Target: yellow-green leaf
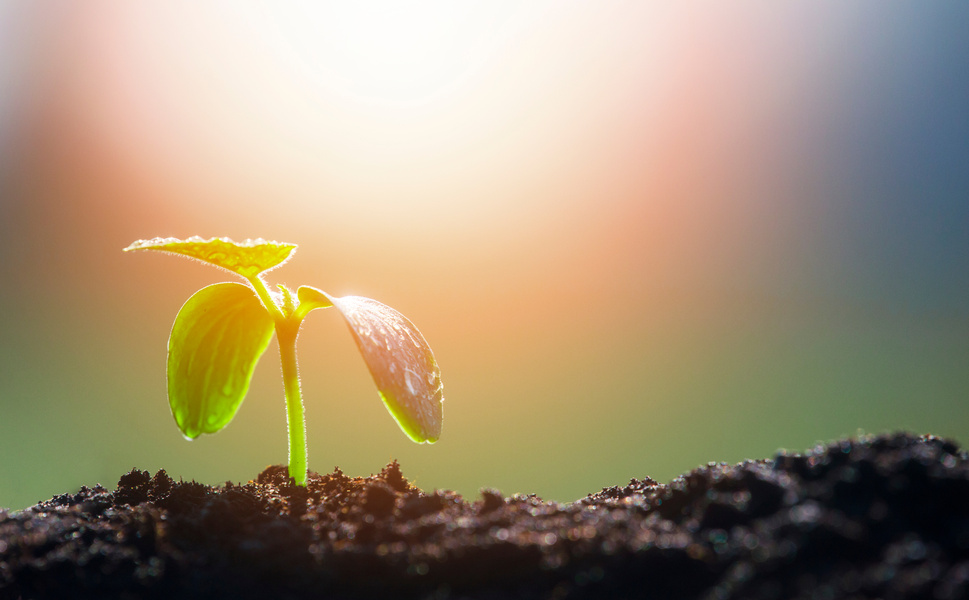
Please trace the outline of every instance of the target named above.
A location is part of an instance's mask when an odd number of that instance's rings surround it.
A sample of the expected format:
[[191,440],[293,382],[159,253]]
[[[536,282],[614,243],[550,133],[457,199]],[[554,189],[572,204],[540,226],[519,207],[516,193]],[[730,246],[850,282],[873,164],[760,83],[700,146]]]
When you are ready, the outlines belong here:
[[254,240],[248,239],[241,242],[235,242],[228,238],[213,238],[208,240],[195,236],[184,240],[173,238],[155,238],[148,240],[137,240],[123,251],[154,250],[178,254],[199,260],[225,269],[238,274],[246,278],[250,278],[281,265],[287,261],[297,246],[293,244],[264,240],[260,238]]
[[406,435],[418,443],[433,443],[440,437],[443,417],[443,387],[440,370],[431,349],[418,329],[399,312],[379,302],[365,297],[351,296],[336,298],[308,285],[297,289],[301,304],[309,303],[321,308],[331,305],[338,309],[346,321],[373,378],[384,403]]
[[168,349],[168,390],[170,406],[178,427],[187,438],[192,439],[203,433],[216,433],[231,421],[247,393],[255,365],[269,344],[274,330],[274,323],[253,290],[245,285],[229,282],[210,285],[196,292],[180,309],[171,332]]

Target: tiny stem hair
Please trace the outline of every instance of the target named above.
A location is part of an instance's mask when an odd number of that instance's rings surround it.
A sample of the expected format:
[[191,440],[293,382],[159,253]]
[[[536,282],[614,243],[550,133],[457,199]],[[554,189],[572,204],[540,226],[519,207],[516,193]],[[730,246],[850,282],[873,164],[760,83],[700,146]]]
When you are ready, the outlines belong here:
[[300,322],[287,319],[283,322],[277,321],[276,326],[277,341],[279,348],[286,403],[287,425],[289,445],[289,473],[297,485],[305,486],[307,477],[307,464],[306,427],[299,378],[296,348]]

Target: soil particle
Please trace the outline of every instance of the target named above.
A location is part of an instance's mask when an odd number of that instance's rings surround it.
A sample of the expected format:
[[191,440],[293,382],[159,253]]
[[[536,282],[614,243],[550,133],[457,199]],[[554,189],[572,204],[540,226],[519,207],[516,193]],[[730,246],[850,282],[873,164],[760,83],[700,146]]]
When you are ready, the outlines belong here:
[[212,487],[134,469],[121,477],[115,490],[88,486],[15,513],[0,510],[0,600],[62,598],[408,598],[433,599],[550,598],[802,599],[811,598],[969,598],[969,459],[955,444],[935,437],[896,434],[843,440],[799,454],[780,453],[771,459],[704,466],[664,484],[645,478],[601,490],[573,503],[546,502],[534,495],[507,496],[487,488],[475,502],[450,491],[426,492],[408,483],[396,461],[371,477],[349,477],[337,469],[326,475],[311,474],[306,488],[294,486],[284,466],[270,466],[247,484]]

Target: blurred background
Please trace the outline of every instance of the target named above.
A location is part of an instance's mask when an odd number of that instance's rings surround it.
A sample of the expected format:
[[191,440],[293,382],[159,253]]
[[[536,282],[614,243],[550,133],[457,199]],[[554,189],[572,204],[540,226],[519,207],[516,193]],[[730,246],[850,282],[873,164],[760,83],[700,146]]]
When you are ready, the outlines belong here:
[[901,429],[969,442],[969,6],[964,3],[790,2],[270,2],[5,1],[0,6],[0,504],[13,510],[96,482],[112,488],[132,466],[212,484],[246,481],[287,457],[284,403],[275,342],[258,365],[248,397],[227,430],[189,443],[180,436],[167,405],[165,371],[167,334],[180,305],[201,286],[232,278],[212,267],[160,254],[121,254],[130,241],[157,236],[262,237],[300,244],[293,261],[270,274],[270,282],[373,297],[400,310],[422,329],[443,368],[446,400],[443,437],[432,447],[412,444],[388,415],[340,317],[317,311],[305,321],[299,347],[312,470],[367,476],[397,458],[405,475],[425,489],[451,488],[475,499],[481,486],[565,502],[645,475],[664,482],[706,462],[766,458],[781,448],[798,451],[841,436]]

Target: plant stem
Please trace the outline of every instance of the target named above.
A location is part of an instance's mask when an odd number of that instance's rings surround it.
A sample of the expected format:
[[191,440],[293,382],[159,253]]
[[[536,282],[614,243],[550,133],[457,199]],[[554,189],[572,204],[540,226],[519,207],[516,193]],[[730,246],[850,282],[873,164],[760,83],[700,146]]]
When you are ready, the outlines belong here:
[[300,323],[287,320],[276,321],[277,342],[279,346],[287,409],[287,423],[289,443],[289,474],[298,486],[305,486],[307,478],[307,454],[304,409],[301,396],[296,349],[296,343]]
[[258,275],[247,279],[253,287],[253,288],[267,310],[277,324],[278,331],[280,321],[286,318],[286,317],[274,301],[264,281]]
[[259,276],[248,279],[273,319],[279,347],[287,413],[287,423],[289,447],[289,474],[298,486],[305,486],[307,478],[307,461],[306,430],[299,378],[296,346],[302,315],[293,314],[281,309],[274,301],[265,283]]

